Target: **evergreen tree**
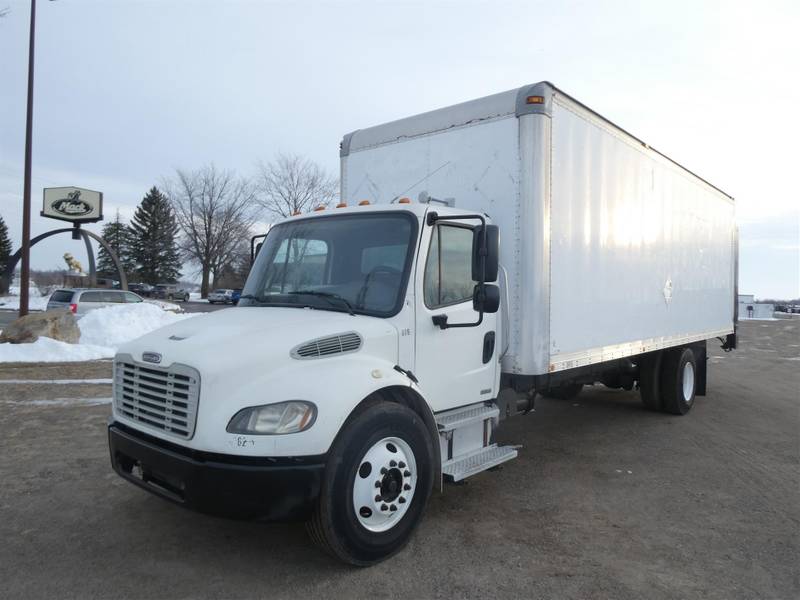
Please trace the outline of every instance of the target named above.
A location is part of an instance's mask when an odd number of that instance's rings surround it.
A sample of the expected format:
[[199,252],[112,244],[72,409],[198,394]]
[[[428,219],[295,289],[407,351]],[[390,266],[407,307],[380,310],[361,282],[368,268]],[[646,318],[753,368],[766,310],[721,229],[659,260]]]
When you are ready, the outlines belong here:
[[[126,275],[132,274],[135,266],[131,256],[129,228],[122,222],[118,211],[117,211],[115,220],[104,225],[102,229],[101,236],[109,245],[117,257]],[[98,256],[98,273],[107,277],[114,277],[117,273],[116,268],[110,255],[106,252],[105,248],[101,247]]]
[[4,219],[0,215],[0,292],[5,293],[10,285],[11,274],[5,274],[6,265],[9,258],[12,253],[12,245]]
[[135,264],[136,271],[141,281],[153,284],[165,282],[177,282],[182,264],[177,244],[178,227],[172,207],[166,197],[154,186],[143,199],[136,211],[129,227],[130,245],[130,254]]

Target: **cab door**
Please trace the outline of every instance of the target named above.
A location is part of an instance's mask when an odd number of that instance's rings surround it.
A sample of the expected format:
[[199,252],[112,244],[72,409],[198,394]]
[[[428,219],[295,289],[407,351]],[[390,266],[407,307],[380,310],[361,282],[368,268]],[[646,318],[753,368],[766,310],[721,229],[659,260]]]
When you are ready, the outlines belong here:
[[419,381],[419,387],[435,412],[491,399],[496,395],[498,366],[497,353],[496,314],[485,313],[480,324],[473,327],[455,327],[443,329],[434,324],[433,316],[446,315],[448,324],[475,323],[480,315],[473,308],[473,293],[476,283],[472,278],[472,259],[473,227],[462,221],[448,221],[444,218],[431,226],[425,226],[415,278],[416,304],[415,366],[414,373]]

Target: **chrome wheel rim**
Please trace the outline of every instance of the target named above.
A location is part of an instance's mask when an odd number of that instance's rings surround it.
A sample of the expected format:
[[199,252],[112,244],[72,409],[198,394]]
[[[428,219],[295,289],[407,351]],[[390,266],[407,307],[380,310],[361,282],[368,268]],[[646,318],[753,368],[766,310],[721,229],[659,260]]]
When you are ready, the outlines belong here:
[[369,448],[360,461],[353,485],[353,509],[360,524],[369,531],[376,532],[387,531],[400,522],[410,506],[416,489],[417,479],[417,470],[414,454],[407,442],[395,437],[388,437],[382,439]]
[[691,362],[686,362],[683,371],[683,398],[686,403],[690,402],[692,398],[694,390],[695,380],[694,368]]

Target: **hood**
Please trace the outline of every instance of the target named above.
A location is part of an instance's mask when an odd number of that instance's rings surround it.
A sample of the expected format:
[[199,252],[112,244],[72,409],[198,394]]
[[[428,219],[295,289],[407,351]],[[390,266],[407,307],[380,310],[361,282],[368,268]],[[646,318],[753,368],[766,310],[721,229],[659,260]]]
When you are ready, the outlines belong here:
[[350,332],[357,332],[363,339],[362,352],[379,351],[383,358],[396,362],[397,350],[397,332],[394,326],[384,319],[360,315],[353,316],[339,312],[299,308],[269,307],[237,307],[199,315],[149,333],[121,347],[118,353],[129,354],[136,360],[141,361],[143,352],[154,352],[161,355],[161,367],[176,362],[198,368],[201,372],[225,369],[232,365],[241,368],[252,356],[261,365],[270,364],[277,367],[285,361],[291,360],[290,351],[297,345],[322,337]]

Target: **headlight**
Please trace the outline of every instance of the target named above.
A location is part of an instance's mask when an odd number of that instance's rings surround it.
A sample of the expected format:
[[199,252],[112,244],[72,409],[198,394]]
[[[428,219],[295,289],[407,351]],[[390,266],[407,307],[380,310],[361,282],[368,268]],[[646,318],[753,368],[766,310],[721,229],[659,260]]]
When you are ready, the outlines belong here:
[[250,407],[241,410],[233,416],[225,430],[230,433],[265,435],[289,434],[306,430],[313,424],[316,418],[316,406],[309,402],[295,400],[262,406]]

